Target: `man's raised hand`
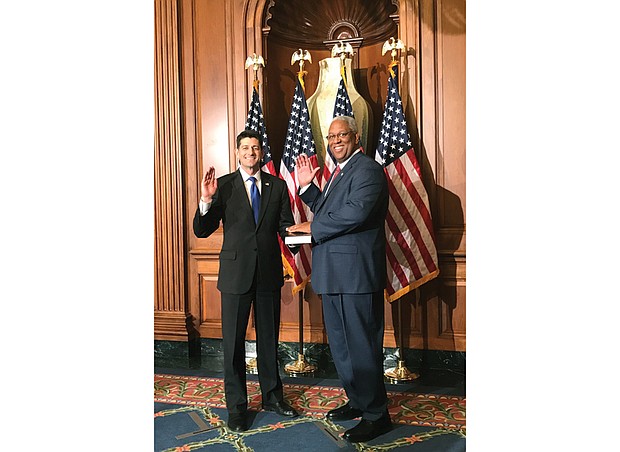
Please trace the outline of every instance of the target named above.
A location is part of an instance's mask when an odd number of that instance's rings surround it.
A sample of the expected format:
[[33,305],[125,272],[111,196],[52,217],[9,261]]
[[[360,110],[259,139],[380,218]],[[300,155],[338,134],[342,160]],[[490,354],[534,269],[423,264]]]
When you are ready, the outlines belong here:
[[309,158],[308,158],[306,154],[300,154],[296,161],[296,169],[299,185],[301,188],[311,183],[317,173],[320,169],[319,167],[313,168]]
[[201,200],[205,202],[210,203],[217,189],[217,180],[215,176],[215,169],[212,165],[206,172],[202,180],[201,185]]

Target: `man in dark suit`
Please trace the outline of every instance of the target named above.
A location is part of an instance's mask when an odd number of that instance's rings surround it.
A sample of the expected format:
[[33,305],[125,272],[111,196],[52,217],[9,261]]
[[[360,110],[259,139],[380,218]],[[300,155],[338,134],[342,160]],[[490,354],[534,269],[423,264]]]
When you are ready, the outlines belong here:
[[283,269],[278,237],[286,235],[286,227],[294,224],[286,182],[260,170],[263,154],[259,135],[255,131],[245,130],[237,136],[236,156],[240,165],[237,171],[216,179],[214,166],[208,169],[201,183],[201,199],[192,224],[196,237],[208,237],[223,223],[223,243],[219,258],[220,266],[217,286],[221,294],[222,330],[224,357],[224,379],[229,428],[235,431],[247,431],[247,397],[245,355],[245,337],[251,307],[253,303],[256,331],[258,377],[262,395],[263,409],[294,418],[298,414],[284,399],[277,358],[280,317],[280,300],[283,283]]
[[349,400],[345,405],[330,411],[326,416],[333,420],[349,420],[361,416],[362,420],[343,435],[352,442],[368,441],[390,430],[391,422],[387,409],[388,402],[383,377],[384,290],[386,282],[386,256],[384,227],[389,199],[387,182],[382,166],[361,152],[357,125],[353,117],[339,116],[329,126],[328,145],[339,164],[322,192],[312,181],[319,169],[312,167],[306,155],[300,155],[296,163],[301,198],[310,208],[314,215],[313,221],[289,227],[290,232],[310,232],[312,237],[312,288],[322,297],[323,316],[331,352],[338,373]]

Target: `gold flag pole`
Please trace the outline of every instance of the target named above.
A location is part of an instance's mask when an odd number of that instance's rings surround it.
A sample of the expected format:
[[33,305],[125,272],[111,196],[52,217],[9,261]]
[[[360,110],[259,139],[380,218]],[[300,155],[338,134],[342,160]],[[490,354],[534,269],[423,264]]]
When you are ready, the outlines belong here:
[[398,51],[405,49],[405,45],[403,41],[399,39],[395,40],[392,36],[390,39],[383,44],[382,51],[382,56],[390,50],[391,60],[390,64],[388,69],[393,77],[397,76],[393,71],[393,67],[399,63],[395,60],[398,54]]
[[[302,289],[298,292],[299,312],[299,350],[297,360],[290,363],[285,366],[285,371],[292,376],[306,375],[314,373],[316,367],[308,363],[305,358],[303,351],[303,300],[304,290]],[[297,74],[302,88],[305,93],[305,87],[303,77],[308,73],[302,69],[306,61],[312,62],[310,53],[306,50],[299,49],[299,50],[292,54],[291,63],[292,66],[295,62],[299,62],[299,70]]]
[[[407,382],[419,378],[419,374],[409,371],[406,366],[402,354],[402,346],[404,342],[402,311],[402,300],[399,299],[395,302],[398,303],[397,309],[399,330],[397,348],[398,362],[396,367],[386,370],[384,374],[387,379],[392,383],[398,383]],[[404,43],[399,39],[395,40],[392,36],[388,41],[385,42],[382,48],[382,56],[390,50],[391,60],[388,69],[392,77],[397,77],[393,69],[398,63],[396,59],[398,51],[406,49]],[[418,290],[416,288],[414,302],[417,298]]]
[[[409,371],[405,364],[401,350],[403,342],[402,302],[400,298],[395,302],[398,303],[397,309],[399,330],[397,348],[398,362],[396,367],[389,369],[384,372],[385,377],[392,383],[402,383],[417,379],[420,375],[417,373]],[[414,293],[417,295],[417,288]]]
[[304,65],[306,61],[312,63],[311,55],[308,50],[304,50],[300,48],[295,52],[293,54],[291,58],[291,65],[295,64],[295,62],[299,62],[299,70],[297,74],[299,81],[305,93],[305,89],[304,76],[308,73],[304,69]]
[[289,375],[294,376],[313,374],[317,368],[313,365],[309,364],[306,359],[303,352],[303,297],[304,291],[303,289],[299,291],[299,350],[297,360],[290,363],[285,366],[285,370]]
[[[254,74],[253,87],[258,91],[260,83],[259,79],[257,74],[260,67],[265,67],[265,63],[263,57],[253,52],[253,55],[248,57],[245,62],[245,69],[253,68]],[[257,356],[249,360],[246,364],[246,373],[256,374],[258,372],[257,363]]]

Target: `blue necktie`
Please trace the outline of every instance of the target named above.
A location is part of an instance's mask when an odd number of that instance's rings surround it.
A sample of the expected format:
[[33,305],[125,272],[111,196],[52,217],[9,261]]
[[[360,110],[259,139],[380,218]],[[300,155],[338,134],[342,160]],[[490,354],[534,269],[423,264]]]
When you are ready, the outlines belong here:
[[252,183],[250,190],[251,200],[251,204],[255,220],[255,224],[258,224],[258,218],[260,206],[260,194],[258,188],[256,184],[256,178],[252,176],[248,178]]

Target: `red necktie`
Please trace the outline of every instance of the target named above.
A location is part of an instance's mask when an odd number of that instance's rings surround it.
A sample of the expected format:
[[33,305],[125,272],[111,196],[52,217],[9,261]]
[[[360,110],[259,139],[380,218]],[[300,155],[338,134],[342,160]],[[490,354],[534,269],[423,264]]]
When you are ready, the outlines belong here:
[[339,165],[337,165],[332,177],[326,190],[325,193],[327,193],[327,189],[329,189],[334,181],[338,175],[340,173],[341,169]]

